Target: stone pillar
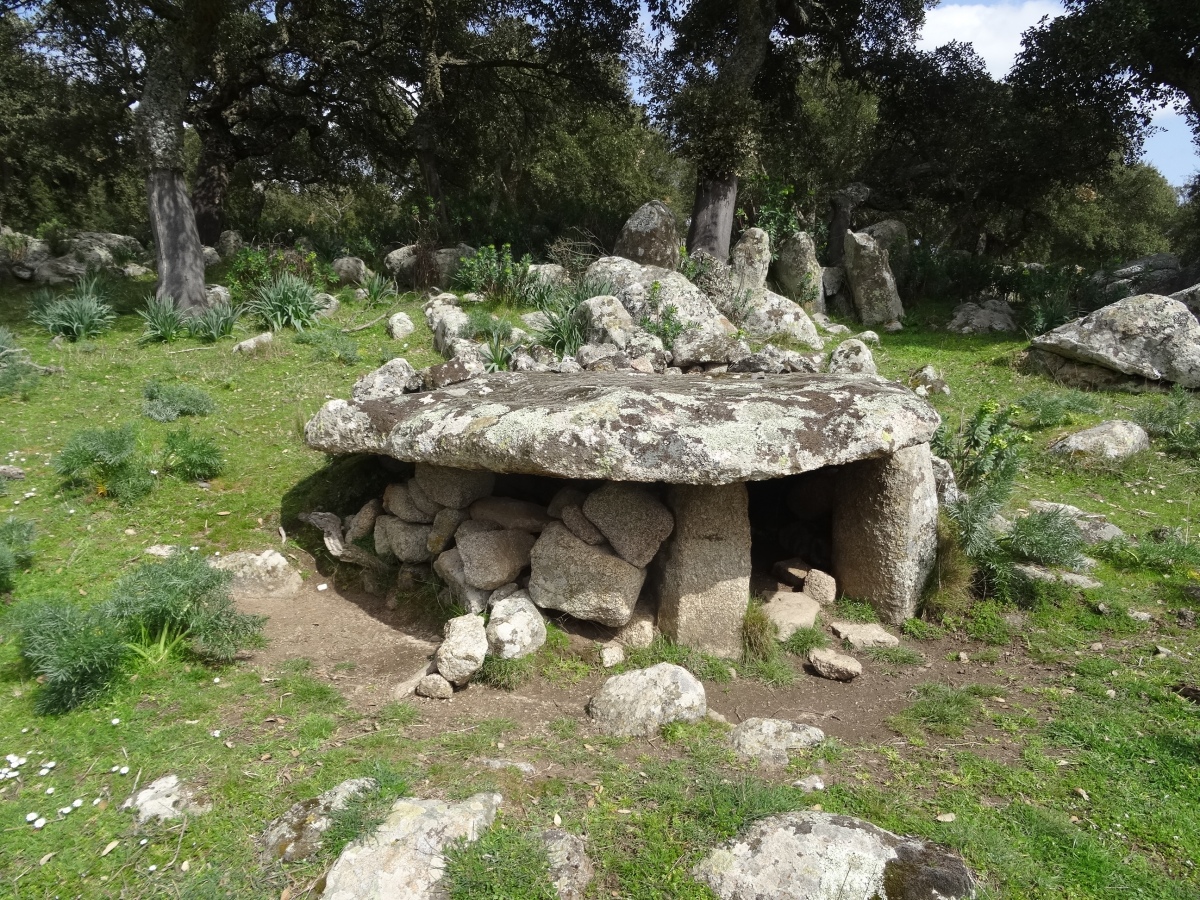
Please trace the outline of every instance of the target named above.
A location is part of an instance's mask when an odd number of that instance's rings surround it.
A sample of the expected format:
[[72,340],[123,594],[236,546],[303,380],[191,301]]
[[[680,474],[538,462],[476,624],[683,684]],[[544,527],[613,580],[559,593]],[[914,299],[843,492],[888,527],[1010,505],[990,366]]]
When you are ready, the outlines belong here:
[[681,644],[726,658],[738,658],[741,653],[741,629],[749,598],[751,536],[746,485],[739,483],[720,486],[670,485],[666,502],[675,517],[675,528],[654,562],[654,585],[659,601],[658,624],[663,634]]
[[936,557],[938,503],[929,445],[923,444],[903,449],[890,456],[853,463],[842,467],[833,512],[833,568],[842,594],[871,602],[884,622],[897,625],[913,616]]

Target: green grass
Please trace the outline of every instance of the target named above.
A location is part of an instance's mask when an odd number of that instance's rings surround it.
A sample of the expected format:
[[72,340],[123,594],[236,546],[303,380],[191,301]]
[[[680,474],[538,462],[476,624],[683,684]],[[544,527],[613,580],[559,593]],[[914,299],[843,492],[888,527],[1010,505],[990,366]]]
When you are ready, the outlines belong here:
[[925,658],[922,654],[908,647],[899,646],[895,647],[873,647],[867,649],[866,654],[871,658],[879,662],[894,666],[912,666],[924,664]]

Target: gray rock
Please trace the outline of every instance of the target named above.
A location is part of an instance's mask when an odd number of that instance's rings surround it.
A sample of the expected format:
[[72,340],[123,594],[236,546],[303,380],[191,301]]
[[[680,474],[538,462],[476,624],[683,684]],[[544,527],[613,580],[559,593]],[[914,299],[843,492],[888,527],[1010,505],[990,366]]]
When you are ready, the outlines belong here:
[[612,668],[624,662],[626,657],[624,646],[616,641],[599,647],[599,657],[602,667],[606,669]]
[[967,302],[955,308],[951,321],[947,326],[948,331],[961,334],[984,334],[996,332],[1014,332],[1019,331],[1012,308],[1005,300],[997,298],[985,298],[978,302]]
[[415,330],[415,326],[411,318],[406,313],[398,312],[389,317],[387,324],[387,334],[394,340],[401,340],[408,337],[413,334]]
[[644,572],[607,550],[589,545],[578,538],[562,523],[554,522],[547,526],[533,547],[529,591],[532,600],[538,607],[560,610],[578,618],[613,626],[623,625],[630,620],[645,578]]
[[735,335],[736,329],[717,309],[703,291],[678,272],[652,265],[641,265],[619,257],[603,257],[592,264],[587,271],[587,277],[593,280],[610,282],[617,287],[616,295],[636,324],[644,317],[656,318],[668,307],[674,308],[676,316],[683,325],[727,336]]
[[829,370],[831,374],[846,375],[856,375],[860,374],[877,375],[877,369],[871,351],[860,339],[850,339],[839,344],[832,353],[829,362]]
[[804,593],[810,597],[822,606],[828,606],[835,601],[837,594],[837,582],[832,576],[822,570],[813,568],[805,576],[803,587]]
[[655,610],[647,604],[639,602],[635,608],[632,616],[628,622],[617,630],[614,640],[629,649],[644,649],[650,647],[659,634],[657,626]]
[[445,508],[443,505],[433,500],[417,480],[413,478],[406,483],[411,503],[424,512],[435,516]]
[[860,320],[867,327],[893,322],[903,317],[904,311],[888,259],[888,251],[882,247],[869,235],[847,231],[845,238],[845,262],[846,276]]
[[423,374],[419,373],[403,358],[396,358],[389,361],[379,368],[360,377],[353,387],[352,398],[357,402],[400,400],[406,393],[412,393],[422,390],[424,382]]
[[551,263],[535,264],[529,267],[529,273],[532,278],[550,285],[557,285],[570,283],[570,278],[566,269],[562,265]]
[[258,553],[250,551],[239,551],[212,558],[208,562],[213,568],[232,573],[231,590],[236,594],[282,598],[290,597],[302,587],[302,577],[281,553],[272,548]]
[[486,630],[490,654],[503,659],[513,659],[525,657],[537,651],[545,642],[547,634],[542,616],[525,591],[519,591],[493,604]]
[[746,230],[732,250],[730,256],[730,264],[732,280],[735,290],[750,291],[764,290],[772,257],[769,237],[765,231],[759,228],[751,228]]
[[820,604],[804,592],[778,591],[766,596],[762,610],[776,627],[780,641],[788,640],[798,629],[812,628],[820,611]]
[[1074,361],[1096,365],[1128,376],[1177,383],[1191,389],[1200,388],[1200,324],[1183,303],[1150,293],[1121,300],[1033,339],[1031,346]]
[[931,365],[927,365],[909,374],[908,385],[920,394],[922,388],[926,392],[920,395],[925,396],[931,394],[939,394],[948,396],[951,392],[950,388],[939,371]]
[[433,564],[434,571],[446,585],[455,601],[463,608],[471,613],[480,613],[487,609],[487,605],[490,598],[490,591],[476,588],[467,583],[462,559],[458,549],[454,548],[440,553]]
[[318,318],[327,318],[332,316],[340,309],[340,301],[330,293],[320,292],[315,295],[314,299],[319,307]]
[[359,285],[366,281],[371,272],[363,259],[357,257],[348,256],[336,258],[332,263],[331,267],[337,276],[339,285]]
[[1076,433],[1068,435],[1053,443],[1049,448],[1051,452],[1060,454],[1108,459],[1122,459],[1150,448],[1149,439],[1145,430],[1135,423],[1123,420],[1110,420]]
[[346,524],[344,538],[344,543],[353,543],[373,534],[376,520],[383,512],[383,504],[381,499],[374,498],[363,505],[357,513],[350,517]]
[[549,865],[549,875],[559,900],[584,900],[588,886],[594,877],[594,867],[587,853],[585,839],[559,828],[552,828],[541,832],[540,839],[546,849]]
[[882,247],[888,251],[889,257],[889,264],[893,271],[903,271],[907,263],[911,248],[908,232],[906,226],[898,220],[884,220],[863,229],[863,233],[871,236]]
[[423,309],[429,327],[433,335],[434,349],[444,356],[449,356],[449,350],[452,343],[463,335],[463,331],[469,326],[470,318],[459,306],[458,298],[451,294],[433,296],[425,305]]
[[456,544],[462,560],[466,582],[473,587],[489,591],[514,581],[530,561],[530,554],[535,542],[534,536],[526,531],[504,529],[456,536]]
[[590,344],[612,344],[624,350],[628,345],[636,327],[630,314],[615,296],[608,295],[594,297],[587,300],[580,306],[580,314],[586,327],[586,341]]
[[553,520],[544,507],[537,504],[505,497],[485,497],[473,502],[468,510],[472,519],[493,522],[503,528],[539,533]]
[[273,342],[273,334],[270,332],[263,333],[235,344],[231,351],[233,354],[254,355],[270,346]]
[[351,800],[378,790],[378,782],[372,778],[357,778],[345,781],[313,798],[295,803],[289,810],[269,823],[262,836],[262,855],[265,862],[295,862],[313,857],[322,849],[324,833],[334,824],[334,814],[347,808]]
[[453,359],[441,364],[430,367],[423,372],[423,386],[426,390],[435,391],[476,378],[484,374],[486,370],[482,360],[474,355],[466,356],[456,355]]
[[0,465],[0,480],[24,480],[26,476],[25,471],[19,467],[10,465]]
[[931,462],[937,487],[938,502],[943,505],[957,502],[961,497],[953,470],[948,461],[936,456],[931,456]]
[[938,503],[929,445],[917,445],[879,459],[860,462],[839,471],[838,497],[833,516],[833,566],[840,590],[846,595],[868,599],[878,610],[884,623],[899,625],[912,616],[936,557]]
[[418,563],[428,561],[431,557],[428,547],[431,530],[430,525],[408,523],[388,514],[377,517],[374,532],[374,537],[377,555],[386,560],[394,558],[403,563]]
[[561,521],[579,539],[592,546],[598,546],[605,543],[605,537],[586,516],[581,506],[572,505],[562,508]]
[[818,260],[815,244],[810,235],[804,232],[798,232],[780,242],[772,269],[772,274],[782,293],[788,296],[814,313],[824,313],[825,309],[822,268]]
[[488,602],[489,606],[493,606],[503,600],[520,592],[527,597],[527,592],[523,592],[519,584],[512,582],[495,589],[490,595]]
[[674,215],[665,203],[655,200],[640,207],[625,223],[618,237],[614,251],[615,255],[644,265],[661,267],[673,271],[679,267],[681,244]]
[[465,685],[482,666],[488,650],[488,642],[483,618],[479,615],[469,614],[450,619],[445,626],[445,637],[435,654],[435,661],[438,673],[448,681],[457,686]]
[[407,484],[401,483],[393,483],[386,487],[383,498],[383,507],[390,514],[405,522],[416,524],[431,524],[434,520],[436,512],[430,513],[416,506],[411,498]]
[[213,247],[203,246],[202,250],[204,266],[206,269],[221,263],[221,258],[217,250]]
[[900,640],[878,624],[871,623],[833,622],[830,627],[834,635],[850,644],[853,648],[858,649],[878,647],[894,647],[899,646]]
[[446,864],[445,851],[460,842],[474,842],[490,827],[502,802],[500,794],[480,793],[458,803],[408,798],[397,799],[383,823],[370,835],[358,839],[347,845],[328,873],[322,900],[434,900],[445,895],[440,886]]
[[1037,564],[1028,563],[1014,565],[1015,570],[1024,577],[1032,581],[1051,583],[1059,582],[1079,589],[1088,590],[1102,587],[1102,583],[1094,578],[1078,573],[1053,569]]
[[610,677],[588,704],[587,711],[600,730],[609,736],[648,736],[656,733],[662,726],[676,721],[695,722],[704,718],[706,711],[706,698],[703,685],[687,670],[674,664],[661,663],[651,667]]
[[741,323],[748,334],[756,339],[767,340],[774,338],[785,338],[814,350],[822,350],[824,343],[811,319],[802,307],[792,300],[763,288],[750,291],[745,298],[745,308]]
[[617,554],[636,567],[643,568],[652,560],[662,543],[670,534],[674,526],[674,520],[669,510],[648,490],[640,486],[626,483],[608,482],[590,494],[583,505],[583,513],[608,540]]
[[418,485],[431,500],[443,506],[459,509],[467,508],[475,501],[491,494],[495,481],[493,472],[448,467],[421,461],[416,465],[415,478]]
[[1086,544],[1096,544],[1125,537],[1125,533],[1102,515],[1085,512],[1078,508],[1067,504],[1038,500],[1033,500],[1028,503],[1030,511],[1045,513],[1057,512],[1071,519],[1079,529]]
[[746,486],[739,483],[719,486],[672,485],[667,492],[667,504],[674,516],[675,527],[655,564],[653,590],[659,601],[659,628],[676,642],[730,659],[741,655],[741,626],[749,598],[749,586],[751,537]]
[[832,680],[848,682],[862,674],[862,666],[856,659],[827,648],[818,648],[810,651],[808,655],[808,662],[820,676]]
[[232,296],[230,291],[227,287],[220,285],[206,285],[205,290],[205,297],[206,303],[210,306],[221,304],[228,306],[232,306]]
[[749,345],[734,333],[726,332],[723,328],[708,324],[686,328],[676,339],[671,348],[673,361],[676,366],[685,369],[695,366],[713,363],[720,364],[731,364],[736,363],[750,355]]
[[742,758],[756,760],[764,766],[785,767],[789,763],[788,751],[812,748],[824,740],[825,736],[821,729],[778,719],[753,717],[745,720],[736,727],[730,735],[730,742],[735,752]]
[[220,234],[216,249],[223,259],[231,259],[246,246],[245,242],[239,232],[235,230],[225,230]]
[[501,530],[501,526],[491,521],[477,520],[467,518],[459,527],[455,536],[464,536],[477,533]]
[[444,508],[437,513],[434,517],[427,543],[430,553],[436,556],[448,549],[454,538],[457,531],[467,518],[467,511]]
[[809,793],[821,791],[825,790],[825,784],[822,778],[818,775],[813,774],[805,777],[794,782],[792,786],[799,788],[805,793]]
[[585,371],[611,372],[629,367],[628,357],[620,349],[613,344],[596,345],[592,344],[585,344],[579,348],[576,354],[576,360]]
[[198,800],[194,789],[181,781],[177,775],[169,774],[155,780],[126,801],[123,808],[134,810],[137,823],[141,825],[152,819],[167,821],[188,816],[200,815],[211,811],[211,805]]
[[573,487],[563,487],[553,497],[547,507],[546,513],[553,518],[561,518],[563,509],[568,506],[577,506],[581,507],[587,496],[587,492]]
[[436,672],[426,675],[419,680],[415,688],[415,693],[420,696],[432,699],[451,699],[454,692],[454,686],[444,677]]
[[959,857],[933,845],[887,832],[859,819],[815,811],[803,811],[773,815],[755,823],[739,835],[712,851],[693,870],[693,876],[722,900],[930,900],[967,900],[976,896],[975,879]]

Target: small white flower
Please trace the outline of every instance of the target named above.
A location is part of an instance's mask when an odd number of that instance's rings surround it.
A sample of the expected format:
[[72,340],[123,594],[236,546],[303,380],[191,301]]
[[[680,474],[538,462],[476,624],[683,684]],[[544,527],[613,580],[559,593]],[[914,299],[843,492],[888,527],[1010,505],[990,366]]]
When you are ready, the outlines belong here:
[[56,762],[51,761],[46,763],[45,764],[45,768],[50,769],[54,769],[56,766]]
[[113,766],[110,771],[113,773],[117,773],[118,772],[118,768],[117,766]]
[[324,591],[328,589],[328,585],[327,583],[323,583],[319,585],[318,584],[317,589],[319,591]]
[[193,547],[189,547],[190,551],[194,552],[199,550],[199,546],[191,546]]
[[40,817],[34,821],[33,824],[34,829],[40,830],[45,826],[46,822],[45,818]]
[[75,514],[76,510],[74,509],[69,509],[69,514]]
[[92,801],[92,805],[95,806],[99,805],[102,801],[102,797],[97,797]]
[[220,678],[218,677],[214,677],[213,682],[214,684],[219,683],[220,683]]
[[39,777],[46,777],[49,773],[49,769],[43,768],[38,773]]
[[64,816],[69,814],[72,810],[72,806],[67,806],[59,810],[59,814]]
[[219,738],[221,735],[221,731],[219,730],[214,730],[211,732],[211,736],[215,738]]
[[26,821],[30,823],[36,820],[40,815],[36,812],[31,812],[26,815]]
[[148,872],[154,873],[157,869],[157,865],[151,864],[148,868]]
[[21,731],[22,734],[28,733],[29,729],[27,728],[22,728]]
[[119,774],[124,775],[128,774],[129,770],[129,766],[122,766],[119,770]]
[[72,803],[72,808],[80,808],[83,803],[82,799],[76,798]]
[[117,718],[113,718],[110,723],[115,726],[120,724],[121,719]]
[[46,795],[53,795],[55,792],[55,788],[53,787],[49,787],[45,790]]
[[145,838],[141,839],[140,844],[142,846],[144,846],[148,844],[148,839]]
[[157,476],[159,474],[158,470],[152,469],[151,469],[149,474]]

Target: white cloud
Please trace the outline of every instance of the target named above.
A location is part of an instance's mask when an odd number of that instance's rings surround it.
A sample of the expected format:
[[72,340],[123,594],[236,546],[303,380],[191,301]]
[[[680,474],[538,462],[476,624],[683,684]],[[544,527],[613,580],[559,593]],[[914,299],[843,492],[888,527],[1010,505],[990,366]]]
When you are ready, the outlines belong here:
[[993,77],[1000,78],[1008,73],[1021,46],[1021,34],[1045,16],[1056,17],[1063,12],[1060,4],[1051,0],[1026,0],[1020,3],[1002,2],[986,5],[981,3],[969,4],[950,3],[941,5],[927,12],[922,36],[918,43],[919,48],[929,50],[952,41],[971,43],[982,58]]

